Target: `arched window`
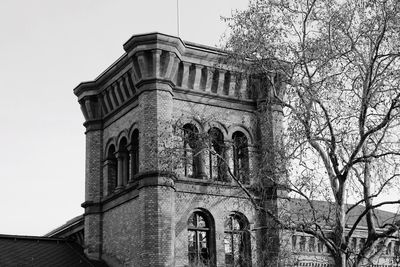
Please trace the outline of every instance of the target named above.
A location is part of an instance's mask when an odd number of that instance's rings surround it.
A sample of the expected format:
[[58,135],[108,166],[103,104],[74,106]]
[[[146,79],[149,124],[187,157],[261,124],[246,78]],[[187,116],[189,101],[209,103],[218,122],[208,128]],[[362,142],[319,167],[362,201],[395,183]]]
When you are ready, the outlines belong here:
[[225,258],[225,263],[227,267],[236,266],[246,267],[251,266],[251,258],[250,235],[248,229],[248,223],[246,219],[242,216],[238,214],[231,214],[225,221],[224,229],[225,237],[224,235]]
[[139,131],[136,129],[135,129],[132,134],[131,139],[131,144],[129,147],[130,167],[130,181],[133,181],[134,177],[139,171]]
[[118,170],[117,171],[118,175],[117,182],[117,189],[120,189],[127,184],[129,175],[129,162],[127,146],[127,141],[125,137],[120,140],[120,142],[118,147],[118,151],[115,153],[117,160],[117,166]]
[[234,133],[232,137],[233,141],[233,152],[234,172],[235,176],[243,183],[247,184],[248,182],[249,184],[249,161],[248,144],[248,140],[244,133],[238,131]]
[[105,168],[106,178],[107,176],[106,189],[105,187],[106,194],[110,194],[111,193],[115,190],[117,183],[117,160],[115,156],[115,147],[114,145],[110,145],[108,149],[106,159],[104,164]]
[[200,211],[196,211],[189,217],[188,224],[188,254],[189,262],[190,266],[212,266],[213,260],[215,259],[212,246],[213,235],[212,226],[210,220],[207,215]]
[[210,141],[209,162],[209,168],[210,178],[219,181],[227,181],[226,170],[226,165],[224,161],[225,157],[225,151],[224,138],[222,132],[217,128],[214,127],[209,130]]
[[201,168],[200,166],[201,162],[201,157],[199,149],[200,145],[198,135],[199,133],[197,127],[192,124],[186,124],[183,126],[184,152],[183,158],[184,168],[184,175],[188,177],[198,177],[199,172]]

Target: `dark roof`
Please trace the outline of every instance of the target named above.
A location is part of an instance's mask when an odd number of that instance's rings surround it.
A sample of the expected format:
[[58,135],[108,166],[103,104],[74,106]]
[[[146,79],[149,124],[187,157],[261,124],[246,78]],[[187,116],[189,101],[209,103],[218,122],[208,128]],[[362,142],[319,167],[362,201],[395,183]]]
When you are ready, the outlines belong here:
[[41,237],[26,236],[4,235],[0,235],[0,266],[9,267],[19,266],[30,267],[50,267],[54,266],[61,267],[105,267],[106,265],[102,263],[91,261],[84,255],[82,247],[74,242],[64,239]]
[[[311,223],[316,221],[323,225],[330,226],[334,225],[335,213],[333,204],[326,201],[322,201],[312,200],[313,209],[307,200],[301,199],[296,199],[294,198],[289,201],[290,212],[292,216],[292,221],[303,222],[309,222]],[[375,209],[374,213],[377,219],[378,227],[382,227],[382,226],[400,221],[400,216],[398,213],[394,213],[377,209]],[[346,226],[351,227],[355,223],[358,218],[365,210],[365,206],[359,205],[350,210],[346,216]],[[364,215],[358,225],[358,228],[368,227]],[[345,210],[347,211],[352,205],[348,204]]]
[[84,225],[84,218],[82,214],[71,219],[64,224],[51,231],[44,235],[46,237],[67,237],[72,234],[78,231],[83,231]]

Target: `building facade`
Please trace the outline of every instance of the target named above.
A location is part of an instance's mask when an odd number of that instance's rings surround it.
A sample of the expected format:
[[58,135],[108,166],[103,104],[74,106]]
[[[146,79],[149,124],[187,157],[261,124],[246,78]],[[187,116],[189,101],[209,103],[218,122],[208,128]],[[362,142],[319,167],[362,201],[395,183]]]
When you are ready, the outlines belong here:
[[[85,119],[86,135],[86,186],[84,207],[85,251],[89,257],[106,261],[111,266],[201,266],[207,264],[218,266],[233,266],[239,262],[256,265],[256,255],[257,239],[252,230],[258,224],[253,207],[224,166],[230,166],[244,186],[251,186],[251,178],[238,172],[249,171],[257,163],[256,146],[264,135],[275,135],[274,129],[280,129],[280,111],[272,107],[270,113],[275,127],[258,120],[256,113],[264,100],[249,90],[248,79],[233,68],[220,62],[222,52],[216,49],[182,41],[178,38],[157,33],[134,36],[124,44],[125,54],[93,81],[82,83],[73,90],[79,101]],[[210,135],[209,149],[203,149],[195,139],[203,133]]]

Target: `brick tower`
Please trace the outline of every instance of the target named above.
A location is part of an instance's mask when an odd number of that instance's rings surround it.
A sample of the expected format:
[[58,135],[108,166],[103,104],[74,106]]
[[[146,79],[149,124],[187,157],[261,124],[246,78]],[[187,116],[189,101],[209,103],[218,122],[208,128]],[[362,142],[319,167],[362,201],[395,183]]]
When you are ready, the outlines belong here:
[[[74,90],[85,118],[86,136],[86,186],[84,207],[85,253],[93,259],[102,259],[111,266],[231,266],[239,264],[246,266],[257,265],[256,247],[257,229],[257,220],[253,206],[236,182],[229,176],[228,168],[239,179],[244,188],[250,188],[253,182],[251,174],[260,162],[256,147],[262,147],[261,139],[268,135],[274,136],[278,134],[266,124],[258,120],[257,111],[263,102],[260,97],[255,98],[248,88],[247,78],[235,69],[221,63],[222,52],[217,49],[182,41],[175,37],[157,33],[132,36],[124,45],[125,54],[93,81],[81,83]],[[185,139],[175,132],[179,123],[184,133],[206,133],[211,136],[209,150]],[[279,108],[273,107],[271,114],[274,129],[280,129],[281,122]],[[275,205],[275,200],[267,205]]]

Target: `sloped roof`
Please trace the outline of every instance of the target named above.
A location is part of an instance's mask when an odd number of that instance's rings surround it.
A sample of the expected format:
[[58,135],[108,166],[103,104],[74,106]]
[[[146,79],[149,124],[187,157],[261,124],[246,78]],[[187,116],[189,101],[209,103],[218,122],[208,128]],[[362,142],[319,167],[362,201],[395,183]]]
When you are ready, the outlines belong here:
[[69,220],[64,224],[56,228],[44,235],[46,237],[64,237],[64,235],[68,236],[68,234],[83,230],[84,224],[84,219],[83,214],[80,215],[75,217]]
[[106,265],[100,262],[91,261],[84,255],[82,247],[71,241],[64,239],[41,237],[26,236],[4,235],[0,235],[0,266],[12,267],[16,266],[45,267],[55,266],[60,267],[106,267]]
[[[317,222],[329,227],[330,225],[334,225],[335,213],[333,204],[326,201],[322,201],[314,200],[310,203],[303,199],[294,199],[290,199],[289,203],[291,218],[294,222]],[[378,223],[378,227],[382,227],[385,224],[389,224],[394,223],[400,221],[400,215],[395,213],[390,212],[377,209],[375,209],[374,212]],[[358,218],[365,210],[365,206],[359,205],[350,210],[346,216],[346,225],[350,227],[355,223]],[[357,227],[360,228],[367,227],[367,223],[364,216],[360,221]],[[347,211],[352,205],[349,203],[345,209]]]

